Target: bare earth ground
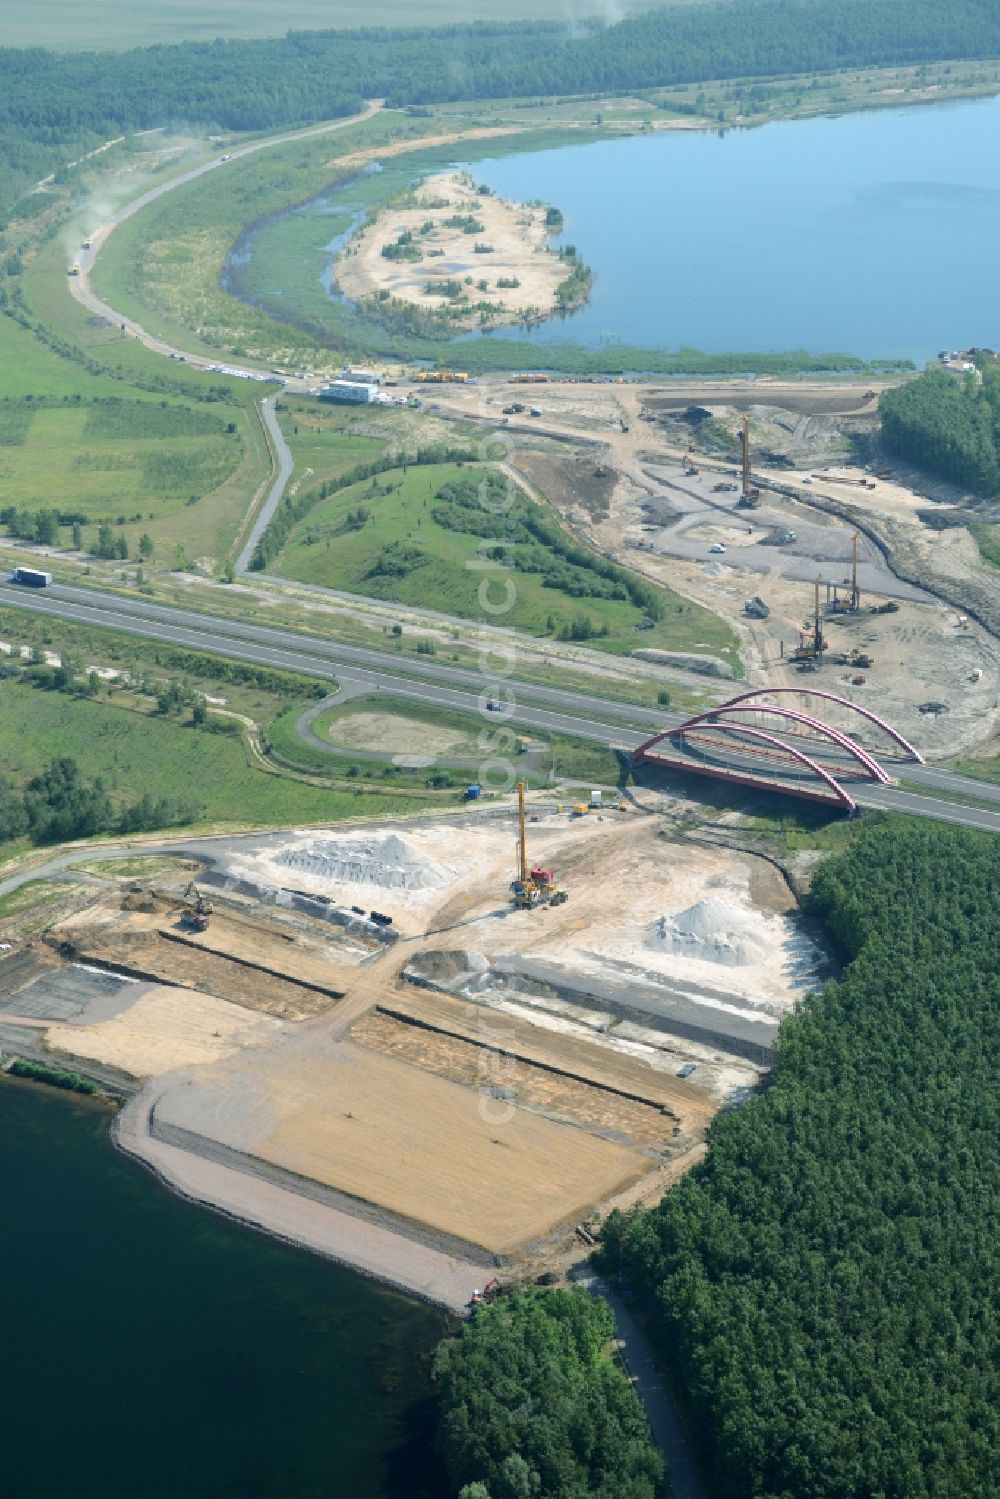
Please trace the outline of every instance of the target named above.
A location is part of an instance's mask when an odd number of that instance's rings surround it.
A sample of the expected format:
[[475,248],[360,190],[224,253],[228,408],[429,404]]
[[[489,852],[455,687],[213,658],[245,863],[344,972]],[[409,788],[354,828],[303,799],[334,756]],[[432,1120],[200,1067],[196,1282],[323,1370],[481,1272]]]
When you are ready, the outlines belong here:
[[[575,1225],[612,1205],[652,1194],[696,1159],[708,1124],[722,1103],[753,1087],[763,1068],[726,1042],[729,1019],[757,1015],[771,1023],[817,977],[823,961],[798,929],[788,892],[771,868],[742,855],[674,844],[651,816],[609,813],[573,820],[540,804],[530,831],[530,856],[552,866],[571,898],[563,907],[513,914],[506,892],[513,865],[513,820],[494,816],[290,835],[233,858],[232,878],[320,892],[343,907],[374,905],[392,915],[401,938],[389,946],[212,888],[216,909],[206,934],[180,942],[165,939],[169,893],[160,879],[152,910],[122,910],[146,896],[105,891],[34,947],[0,959],[4,1015],[26,1014],[24,1046],[88,1068],[150,1079],[120,1118],[120,1143],[181,1190],[245,1219],[302,1242],[425,1296],[459,1308],[485,1276],[484,1258],[501,1257],[515,1279],[563,1262],[573,1247]],[[552,965],[571,988],[561,995],[504,978],[503,964],[511,958]],[[634,981],[668,997],[647,1023],[618,1008]],[[679,1003],[701,1018],[698,1040],[677,1032],[670,1019]],[[609,986],[607,999],[572,998],[575,981]],[[100,966],[110,960],[155,980],[122,982]],[[414,966],[443,976],[437,988],[406,981]],[[343,999],[305,987],[333,976]],[[449,989],[449,973],[469,984]]]
[[[513,203],[496,197],[478,195],[474,182],[464,174],[452,172],[427,178],[416,192],[413,206],[387,207],[373,224],[360,230],[338,260],[336,274],[340,290],[351,299],[362,300],[387,289],[393,298],[427,310],[441,305],[441,296],[427,294],[428,283],[454,279],[464,283],[466,277],[489,281],[486,292],[474,285],[463,288],[470,302],[486,301],[498,310],[491,322],[518,322],[546,315],[556,308],[556,287],[567,275],[565,264],[548,250],[544,207]],[[397,261],[383,257],[382,250],[407,231],[424,257],[419,261]],[[470,216],[484,227],[474,235],[446,224],[447,218]],[[480,317],[473,309],[455,327],[477,327]],[[518,281],[517,287],[497,287],[500,279]],[[491,246],[491,253],[475,253],[475,245]]]
[[[997,589],[967,530],[929,525],[937,507],[962,505],[967,499],[952,488],[896,472],[869,491],[858,482],[873,477],[850,461],[850,436],[875,430],[876,404],[873,392],[857,383],[774,382],[761,380],[649,384],[554,381],[532,390],[543,417],[504,422],[510,464],[563,513],[579,534],[623,563],[721,614],[738,634],[749,685],[806,685],[788,659],[814,609],[813,579],[820,575],[824,608],[828,583],[842,590],[851,570],[851,538],[859,521],[930,588],[995,602]],[[963,609],[896,577],[879,548],[862,532],[859,547],[860,615],[828,617],[830,654],[815,685],[876,709],[929,757],[945,758],[991,743],[1000,728],[1000,644]],[[735,454],[740,414],[749,410],[754,477],[792,492],[765,489],[759,511],[735,507],[736,494],[715,492],[715,483],[739,481],[731,457],[698,451],[698,425],[679,416],[691,406],[711,415]],[[436,412],[496,421],[515,387],[501,380],[484,380],[472,388],[442,386],[433,397]],[[835,659],[855,647],[874,657],[874,666],[859,673]],[[747,617],[744,602],[759,593],[772,610],[766,622]],[[564,455],[537,451],[539,435],[574,440]],[[761,452],[787,453],[793,468],[770,467]],[[897,614],[875,616],[869,609],[891,599],[900,604]],[[701,475],[689,478],[682,459],[694,452]],[[797,533],[794,543],[778,544],[788,530]]]
[[474,755],[478,752],[476,739],[458,730],[387,713],[359,712],[346,715],[333,721],[327,728],[327,737],[335,746],[367,752],[376,747],[383,753],[411,756],[445,756],[449,754]]

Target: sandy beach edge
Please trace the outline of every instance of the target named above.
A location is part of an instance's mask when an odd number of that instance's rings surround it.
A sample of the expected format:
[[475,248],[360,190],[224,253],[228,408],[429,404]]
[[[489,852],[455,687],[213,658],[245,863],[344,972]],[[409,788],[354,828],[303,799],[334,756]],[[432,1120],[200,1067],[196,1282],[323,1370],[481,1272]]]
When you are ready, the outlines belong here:
[[258,1179],[154,1138],[148,1128],[155,1095],[149,1084],[132,1097],[112,1120],[109,1133],[113,1145],[120,1153],[139,1164],[175,1195],[291,1246],[317,1254],[355,1273],[456,1315],[465,1315],[472,1295],[489,1273],[482,1266],[461,1260],[272,1183]]

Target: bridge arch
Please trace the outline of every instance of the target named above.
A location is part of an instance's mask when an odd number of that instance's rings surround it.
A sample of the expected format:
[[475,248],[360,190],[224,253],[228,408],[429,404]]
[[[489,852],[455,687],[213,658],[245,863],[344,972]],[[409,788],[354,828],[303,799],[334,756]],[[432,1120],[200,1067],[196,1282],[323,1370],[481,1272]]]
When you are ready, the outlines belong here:
[[[857,804],[848,791],[821,765],[803,752],[781,739],[762,730],[740,723],[722,722],[696,722],[657,736],[650,744],[666,738],[680,737],[690,733],[696,736],[709,731],[718,731],[735,736],[742,735],[768,745],[798,761],[831,789],[837,800],[851,812],[856,810]],[[636,753],[645,754],[648,746],[644,746]]]
[[715,723],[725,715],[753,712],[773,715],[806,726],[842,749],[860,764],[871,778],[884,784],[889,784],[890,777],[877,760],[849,737],[821,720],[793,709],[765,703],[747,703],[736,700],[705,712],[689,720],[682,727],[682,732],[703,723]]
[[871,711],[840,695],[809,686],[776,686],[752,689],[729,700],[721,707],[730,708],[758,697],[766,698],[780,694],[790,694],[802,696],[811,696],[835,703],[859,715],[876,726],[917,763],[924,764],[924,758],[917,749],[886,721]]

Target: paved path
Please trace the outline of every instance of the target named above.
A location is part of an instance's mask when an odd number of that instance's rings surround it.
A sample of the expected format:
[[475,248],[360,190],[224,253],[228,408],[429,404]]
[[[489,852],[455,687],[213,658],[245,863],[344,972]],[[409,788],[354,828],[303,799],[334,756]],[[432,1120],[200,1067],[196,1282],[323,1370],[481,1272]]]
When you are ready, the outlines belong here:
[[254,521],[245,544],[234,567],[237,573],[244,574],[248,571],[250,563],[258,542],[269,524],[281,500],[294,468],[294,460],[282,433],[276,415],[277,395],[271,395],[263,399],[260,404],[261,415],[271,447],[275,465],[273,480],[265,501]]
[[646,1336],[616,1291],[588,1267],[574,1272],[573,1279],[594,1294],[603,1296],[611,1306],[617,1326],[620,1351],[634,1387],[645,1409],[654,1440],[666,1463],[673,1499],[703,1499],[703,1490],[690,1454],[684,1429],[673,1401],[658,1371]]

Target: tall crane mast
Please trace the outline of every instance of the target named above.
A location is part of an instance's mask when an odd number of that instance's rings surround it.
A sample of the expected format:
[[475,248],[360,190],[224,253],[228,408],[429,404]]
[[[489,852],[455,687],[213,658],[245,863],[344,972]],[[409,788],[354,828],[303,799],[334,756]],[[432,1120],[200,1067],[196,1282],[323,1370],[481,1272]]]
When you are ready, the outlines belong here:
[[525,784],[523,780],[517,782],[518,806],[518,877],[523,887],[527,888],[529,884],[529,873],[526,840]]
[[751,487],[750,472],[750,460],[749,437],[750,418],[749,413],[744,413],[742,420],[742,494],[745,499]]
[[821,661],[825,644],[824,640],[820,606],[820,596],[821,576],[817,575],[814,585],[815,590],[814,611],[814,632],[813,655],[817,662]]
[[860,597],[857,576],[859,533],[855,531],[852,540],[852,563],[851,586],[851,610],[856,613],[860,606]]

